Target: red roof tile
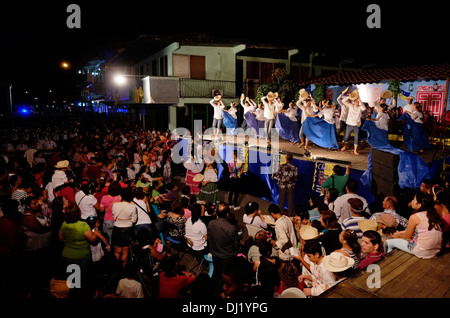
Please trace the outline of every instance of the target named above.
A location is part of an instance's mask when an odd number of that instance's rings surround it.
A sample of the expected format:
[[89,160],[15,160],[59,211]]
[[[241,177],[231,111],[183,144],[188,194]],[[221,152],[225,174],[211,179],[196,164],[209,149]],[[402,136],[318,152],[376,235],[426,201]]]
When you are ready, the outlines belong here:
[[321,85],[359,84],[362,83],[378,83],[383,80],[389,80],[412,81],[419,79],[434,80],[450,77],[450,64],[441,64],[437,65],[428,65],[412,66],[393,68],[386,68],[366,70],[361,71],[343,72],[334,75],[322,76],[311,78],[306,81],[300,83],[301,86],[310,84]]

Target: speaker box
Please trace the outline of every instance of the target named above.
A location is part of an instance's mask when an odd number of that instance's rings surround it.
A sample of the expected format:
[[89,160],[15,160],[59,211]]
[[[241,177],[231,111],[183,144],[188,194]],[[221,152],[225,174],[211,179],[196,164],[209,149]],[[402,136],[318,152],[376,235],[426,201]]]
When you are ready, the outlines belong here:
[[388,168],[397,170],[400,159],[399,155],[387,152],[381,151],[377,149],[372,149],[371,154],[371,159],[372,163],[376,163],[385,167]]
[[375,175],[385,180],[393,183],[397,183],[399,179],[398,174],[398,168],[390,168],[376,162],[372,162],[372,175]]
[[384,197],[389,196],[395,196],[398,198],[400,190],[398,183],[399,182],[393,182],[383,179],[383,178],[376,175],[372,175],[372,191],[375,196],[380,199],[384,199]]

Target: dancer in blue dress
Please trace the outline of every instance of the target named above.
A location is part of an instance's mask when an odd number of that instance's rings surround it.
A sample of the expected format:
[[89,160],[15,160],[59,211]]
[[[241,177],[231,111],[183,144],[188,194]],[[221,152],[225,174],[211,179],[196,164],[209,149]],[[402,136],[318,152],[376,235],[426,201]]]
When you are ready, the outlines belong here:
[[414,110],[411,114],[405,113],[396,120],[401,121],[405,121],[405,124],[403,126],[403,135],[405,144],[408,149],[412,151],[421,153],[426,150],[430,149],[429,138],[424,128],[423,123],[423,116],[421,104],[415,101],[414,106]]
[[388,134],[389,124],[390,117],[388,112],[390,107],[385,104],[380,104],[376,112],[377,114],[375,118],[366,118],[366,119],[361,129],[367,132],[367,141],[371,146],[375,148],[380,147],[384,147],[390,145],[389,140]]

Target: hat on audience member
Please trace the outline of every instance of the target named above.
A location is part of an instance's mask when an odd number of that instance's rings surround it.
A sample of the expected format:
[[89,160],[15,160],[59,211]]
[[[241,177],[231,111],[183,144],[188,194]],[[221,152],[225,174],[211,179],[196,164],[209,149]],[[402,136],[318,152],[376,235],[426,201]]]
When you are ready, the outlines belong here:
[[303,291],[296,287],[292,287],[285,289],[281,294],[281,298],[306,298],[306,296],[303,292]]
[[367,219],[362,220],[358,221],[358,225],[362,232],[363,233],[368,230],[370,230],[377,231],[381,236],[382,234],[382,230],[378,230],[377,222],[373,220]]
[[69,165],[69,161],[67,160],[62,160],[64,161],[60,161],[54,166],[56,169],[60,169],[67,168]]
[[299,232],[300,232],[300,236],[304,241],[318,238],[320,235],[318,229],[310,225],[302,225]]
[[346,270],[354,265],[354,259],[350,257],[345,256],[343,253],[337,252],[333,252],[328,255],[325,256],[322,261],[323,264],[326,269],[331,272],[341,272]]
[[387,213],[383,213],[376,218],[377,222],[383,224],[387,227],[392,227],[396,228],[398,226],[398,222],[397,221],[391,214]]
[[351,198],[346,201],[350,204],[350,205],[354,213],[360,214],[365,211],[364,206],[363,201],[357,198]]

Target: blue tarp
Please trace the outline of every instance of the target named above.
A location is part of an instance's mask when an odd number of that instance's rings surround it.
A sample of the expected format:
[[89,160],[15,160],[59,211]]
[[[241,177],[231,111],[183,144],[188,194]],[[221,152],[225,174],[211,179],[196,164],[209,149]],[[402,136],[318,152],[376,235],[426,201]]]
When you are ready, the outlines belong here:
[[375,148],[378,147],[385,147],[390,145],[389,141],[388,132],[385,130],[381,129],[377,127],[374,121],[366,120],[361,128],[363,130],[367,132],[367,141],[371,146]]
[[276,119],[275,128],[279,129],[278,130],[278,133],[281,138],[288,140],[292,142],[300,142],[299,133],[300,127],[300,123],[297,121],[293,121],[287,116],[283,113],[278,113]]
[[316,117],[307,117],[303,123],[303,131],[306,136],[310,141],[319,146],[325,148],[340,149],[337,143],[336,132],[336,128],[334,124],[329,124],[324,120],[320,118]]
[[[399,187],[404,188],[419,189],[422,182],[429,174],[429,168],[426,162],[421,158],[417,154],[391,146],[384,147],[375,147],[378,150],[399,155],[400,159],[398,167]],[[370,152],[368,158],[368,167],[361,177],[361,183],[370,190],[372,186],[372,165],[371,156],[372,152]]]

